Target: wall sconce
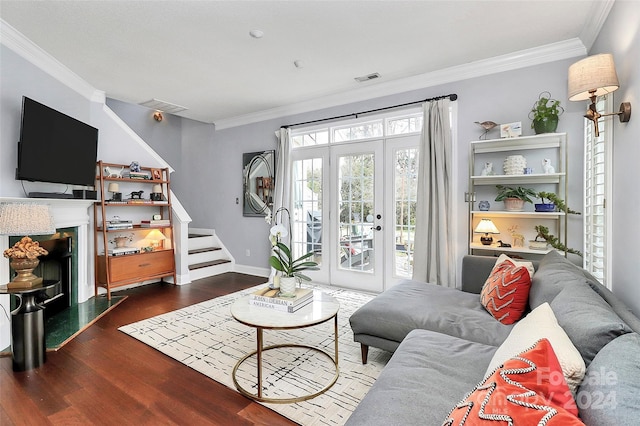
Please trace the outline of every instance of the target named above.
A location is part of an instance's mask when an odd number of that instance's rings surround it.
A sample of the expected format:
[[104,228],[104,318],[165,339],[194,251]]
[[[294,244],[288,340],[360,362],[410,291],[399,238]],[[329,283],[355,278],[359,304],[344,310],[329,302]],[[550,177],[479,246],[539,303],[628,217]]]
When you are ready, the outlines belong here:
[[161,122],[163,120],[163,116],[162,112],[158,111],[156,111],[155,113],[154,111],[153,117],[157,122]]
[[484,233],[480,240],[483,245],[492,245],[493,239],[490,234],[499,234],[500,232],[491,220],[485,218],[481,219],[474,231],[476,233]]
[[619,88],[619,85],[612,54],[598,54],[583,59],[571,65],[568,71],[568,95],[570,101],[578,101],[590,99],[591,103],[584,117],[594,122],[595,137],[599,136],[598,119],[605,116],[618,115],[621,123],[630,121],[631,107],[630,102],[622,102],[619,112],[613,113],[601,114],[597,112],[595,103],[597,97],[613,92]]

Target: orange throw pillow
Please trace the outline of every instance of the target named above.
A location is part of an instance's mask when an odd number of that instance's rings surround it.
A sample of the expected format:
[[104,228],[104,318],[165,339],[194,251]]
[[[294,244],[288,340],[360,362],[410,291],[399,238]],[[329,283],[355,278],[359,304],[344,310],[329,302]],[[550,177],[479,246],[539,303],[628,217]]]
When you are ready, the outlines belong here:
[[459,403],[452,410],[443,425],[505,425],[509,424],[522,425],[584,425],[577,416],[578,410],[574,399],[566,383],[558,361],[550,343],[547,339],[541,339],[531,348],[511,358],[498,368]]
[[493,268],[481,291],[480,295],[482,304],[489,313],[500,322],[507,325],[512,324],[519,320],[523,315],[527,306],[529,291],[531,284],[531,277],[528,269],[524,266],[517,266],[509,260],[505,260]]

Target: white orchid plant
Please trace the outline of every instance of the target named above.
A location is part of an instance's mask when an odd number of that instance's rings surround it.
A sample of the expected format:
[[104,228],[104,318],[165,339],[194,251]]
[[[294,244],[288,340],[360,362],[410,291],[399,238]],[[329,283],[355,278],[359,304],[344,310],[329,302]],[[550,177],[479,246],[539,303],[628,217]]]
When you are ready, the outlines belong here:
[[269,238],[272,246],[273,255],[270,257],[269,262],[274,269],[281,272],[286,277],[296,277],[308,281],[312,280],[300,271],[309,270],[318,270],[317,263],[313,261],[308,260],[314,253],[310,252],[296,259],[292,259],[292,254],[290,249],[282,240],[292,234],[283,224],[278,224],[276,218],[279,212],[282,218],[283,212],[287,213],[290,225],[290,212],[284,207],[280,207],[272,217],[270,213],[264,218],[266,222],[273,225],[270,230]]

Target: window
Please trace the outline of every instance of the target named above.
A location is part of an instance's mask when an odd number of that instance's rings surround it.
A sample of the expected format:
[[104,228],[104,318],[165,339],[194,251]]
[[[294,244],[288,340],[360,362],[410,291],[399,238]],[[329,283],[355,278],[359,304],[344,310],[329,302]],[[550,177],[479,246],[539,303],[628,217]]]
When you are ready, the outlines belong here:
[[[585,119],[585,155],[584,162],[585,184],[584,217],[584,267],[610,289],[610,269],[607,256],[610,248],[609,234],[611,214],[607,205],[607,199],[611,191],[610,166],[610,149],[612,141],[612,131],[611,118],[599,120],[600,135],[596,138],[593,129],[593,123]],[[600,97],[597,102],[597,110],[601,113],[605,110],[612,110],[612,102],[610,97]]]

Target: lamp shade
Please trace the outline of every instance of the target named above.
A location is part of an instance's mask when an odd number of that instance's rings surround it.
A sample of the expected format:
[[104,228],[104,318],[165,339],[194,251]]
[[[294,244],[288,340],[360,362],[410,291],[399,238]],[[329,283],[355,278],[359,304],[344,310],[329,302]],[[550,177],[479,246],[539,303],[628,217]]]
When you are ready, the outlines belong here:
[[496,227],[493,222],[489,219],[481,219],[480,222],[475,229],[476,234],[477,233],[494,234],[499,234],[500,232]]
[[593,95],[600,96],[610,93],[618,89],[619,85],[612,54],[598,54],[583,59],[571,65],[568,71],[568,96],[570,101],[579,101],[588,99]]
[[119,184],[117,183],[112,183],[114,182],[110,183],[109,183],[108,187],[108,191],[111,192],[120,192],[119,189]]
[[157,229],[154,229],[148,233],[145,238],[148,240],[157,241],[165,240],[167,238],[166,237],[162,232]]
[[154,184],[156,185],[153,185],[152,190],[153,193],[162,193],[162,186],[158,184]]
[[51,214],[49,205],[43,204],[15,202],[17,203],[0,203],[0,235],[18,236],[33,235],[52,234],[56,232],[55,225]]

